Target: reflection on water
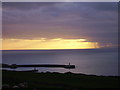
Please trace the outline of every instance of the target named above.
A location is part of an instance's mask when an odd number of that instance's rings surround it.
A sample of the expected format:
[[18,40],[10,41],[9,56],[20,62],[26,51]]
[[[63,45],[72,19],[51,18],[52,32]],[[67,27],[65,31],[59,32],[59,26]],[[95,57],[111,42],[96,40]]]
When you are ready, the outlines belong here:
[[[118,56],[116,51],[110,50],[112,51],[106,50],[45,50],[39,51],[41,50],[35,51],[36,50],[31,51],[33,50],[26,50],[22,51],[3,51],[3,63],[10,64],[69,64],[69,61],[72,65],[73,64],[77,67],[74,69],[70,69],[72,70],[61,68],[38,68],[40,72],[44,72],[48,71],[55,72],[66,72],[70,71],[76,73],[94,74],[97,75],[118,75]],[[32,69],[30,68],[19,68],[21,69],[16,69],[19,70]]]

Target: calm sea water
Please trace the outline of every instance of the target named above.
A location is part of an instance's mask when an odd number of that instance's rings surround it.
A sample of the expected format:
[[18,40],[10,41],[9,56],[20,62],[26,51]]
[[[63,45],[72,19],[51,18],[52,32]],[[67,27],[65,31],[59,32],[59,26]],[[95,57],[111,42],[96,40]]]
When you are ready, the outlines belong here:
[[[21,50],[7,51],[3,51],[2,58],[2,63],[11,64],[68,64],[70,61],[70,63],[75,65],[76,67],[77,68],[68,70],[70,69],[58,68],[36,68],[41,72],[47,72],[45,71],[54,72],[62,72],[62,73],[70,71],[70,72],[77,73],[91,74],[98,75],[113,76],[117,76],[118,74],[118,55],[117,50],[113,49],[93,49],[91,50]],[[19,68],[15,70],[30,70],[34,68],[32,68]]]

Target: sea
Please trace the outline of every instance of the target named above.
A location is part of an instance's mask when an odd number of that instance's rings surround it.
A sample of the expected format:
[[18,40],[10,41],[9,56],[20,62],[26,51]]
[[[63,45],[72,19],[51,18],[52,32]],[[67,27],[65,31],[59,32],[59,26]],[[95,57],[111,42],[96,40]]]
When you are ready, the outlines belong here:
[[[70,63],[71,65],[75,65],[75,69],[56,68],[40,67],[36,68],[40,71],[38,72],[55,72],[64,73],[68,72],[80,74],[80,73],[84,74],[93,75],[112,76],[119,76],[118,73],[118,50],[115,48],[104,48],[102,49],[80,49],[62,50],[3,50],[2,53],[2,63],[7,64],[14,64],[23,65],[28,64],[26,65],[33,64],[58,64],[67,65]],[[29,68],[20,68],[14,69],[18,71],[25,70],[33,70],[34,68],[35,67],[31,68],[27,67]]]

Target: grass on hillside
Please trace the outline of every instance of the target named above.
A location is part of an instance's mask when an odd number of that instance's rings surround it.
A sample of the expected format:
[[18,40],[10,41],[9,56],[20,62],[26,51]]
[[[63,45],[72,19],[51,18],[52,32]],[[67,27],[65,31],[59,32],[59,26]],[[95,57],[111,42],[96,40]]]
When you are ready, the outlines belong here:
[[90,75],[80,74],[66,73],[62,74],[64,73],[41,73],[25,72],[9,71],[7,71],[3,70],[2,73],[3,84],[8,84],[12,86],[19,83],[23,82],[27,82],[28,83],[28,87],[31,88],[118,88],[118,77],[116,76],[100,76]]

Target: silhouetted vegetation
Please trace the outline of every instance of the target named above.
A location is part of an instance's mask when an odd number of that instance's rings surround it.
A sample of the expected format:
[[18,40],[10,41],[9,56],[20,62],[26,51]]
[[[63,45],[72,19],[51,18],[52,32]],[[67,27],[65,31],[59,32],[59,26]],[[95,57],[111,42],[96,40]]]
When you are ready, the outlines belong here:
[[67,89],[75,88],[73,89],[80,88],[118,88],[118,78],[120,77],[116,76],[99,76],[91,75],[79,74],[69,73],[71,72],[66,73],[48,72],[44,73],[42,72],[40,73],[26,72],[11,71],[3,70],[2,74],[4,75],[2,75],[3,81],[3,85],[9,85],[10,89],[12,87],[14,87],[21,84],[21,83],[24,84],[24,83],[26,84],[25,88],[29,87],[30,88],[69,88]]

